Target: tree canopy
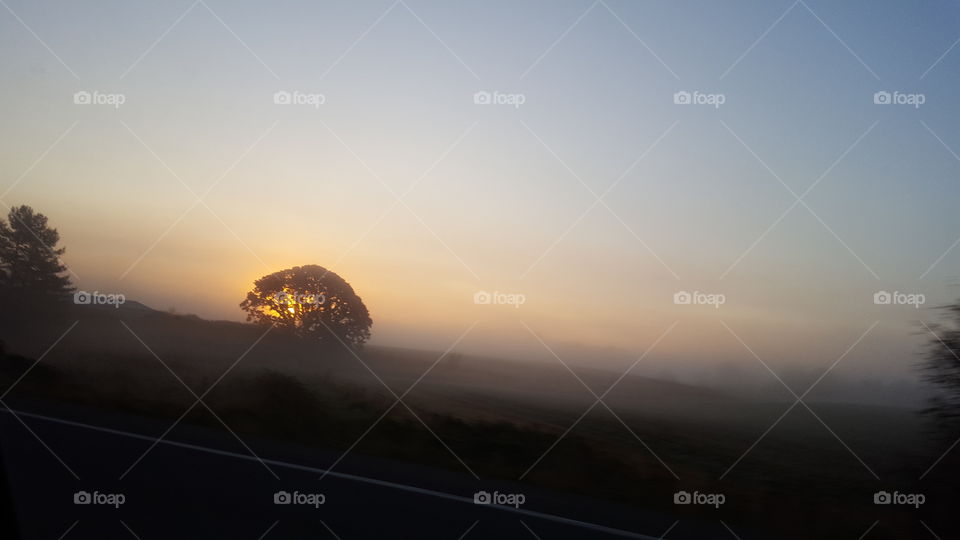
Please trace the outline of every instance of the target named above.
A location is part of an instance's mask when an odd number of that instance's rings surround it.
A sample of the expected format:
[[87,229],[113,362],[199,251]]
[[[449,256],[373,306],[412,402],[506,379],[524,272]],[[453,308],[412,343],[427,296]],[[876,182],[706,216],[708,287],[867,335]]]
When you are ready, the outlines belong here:
[[337,274],[317,265],[305,265],[282,270],[262,277],[254,282],[254,288],[239,306],[247,313],[247,320],[263,324],[272,324],[304,337],[309,337],[327,343],[341,342],[352,345],[361,345],[369,339],[372,320],[365,305],[349,284]]
[[30,297],[30,300],[58,300],[66,298],[73,290],[68,276],[64,275],[68,269],[60,262],[60,256],[64,254],[66,248],[57,248],[60,238],[59,233],[48,225],[48,218],[42,214],[34,211],[31,207],[25,205],[11,208],[6,223],[0,218],[0,292],[7,297]]

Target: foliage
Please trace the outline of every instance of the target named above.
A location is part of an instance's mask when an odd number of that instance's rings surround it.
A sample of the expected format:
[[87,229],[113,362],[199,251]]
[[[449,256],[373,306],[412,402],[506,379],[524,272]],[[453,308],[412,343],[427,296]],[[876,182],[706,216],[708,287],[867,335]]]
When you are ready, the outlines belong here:
[[26,205],[11,208],[8,215],[8,224],[0,219],[0,288],[6,297],[29,299],[32,302],[48,300],[60,300],[66,298],[73,290],[68,276],[64,275],[68,268],[61,263],[60,258],[65,252],[65,248],[57,248],[60,238],[58,231],[49,226],[47,217]]
[[944,308],[947,313],[947,324],[938,324],[931,327],[933,335],[930,339],[922,368],[925,380],[931,383],[940,390],[927,411],[947,425],[960,424],[960,301]]
[[240,306],[247,314],[247,320],[263,324],[272,324],[301,336],[314,338],[322,342],[331,343],[341,342],[352,345],[361,345],[369,339],[372,321],[365,305],[349,284],[337,274],[317,265],[307,265],[291,268],[270,274],[255,281],[254,286]]

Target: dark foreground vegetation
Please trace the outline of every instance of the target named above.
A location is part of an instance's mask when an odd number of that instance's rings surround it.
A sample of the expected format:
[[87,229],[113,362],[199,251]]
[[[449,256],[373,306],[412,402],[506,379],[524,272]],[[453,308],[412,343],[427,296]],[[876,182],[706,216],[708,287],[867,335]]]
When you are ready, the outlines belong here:
[[[358,455],[377,456],[466,473],[464,466],[419,422],[424,421],[480,478],[516,482],[536,462],[523,481],[539,487],[661,512],[679,519],[722,520],[745,537],[858,538],[878,519],[868,538],[924,537],[922,520],[943,537],[951,537],[957,524],[948,518],[956,495],[957,459],[950,454],[919,480],[952,440],[933,436],[914,413],[891,408],[818,404],[811,406],[837,436],[799,405],[738,462],[742,455],[790,404],[752,403],[673,383],[628,377],[621,395],[608,398],[623,423],[599,405],[536,463],[593,400],[563,404],[502,393],[495,382],[477,385],[474,370],[518,369],[517,374],[530,378],[529,368],[548,376],[547,367],[514,368],[451,355],[443,359],[404,400],[420,419],[398,404],[351,451]],[[205,401],[239,436],[292,442],[325,450],[346,451],[396,400],[376,379],[374,372],[399,396],[437,359],[426,353],[370,348],[354,351],[308,342],[255,325],[205,321],[195,317],[163,313],[130,302],[121,308],[65,305],[55,312],[6,314],[1,321],[7,352],[0,362],[0,382],[5,390],[19,380],[5,400],[43,399],[175,421],[196,400],[184,384]],[[674,491],[724,493],[723,507],[673,505]],[[924,493],[926,502],[920,507],[874,505],[874,492]],[[223,430],[221,423],[199,405],[182,422]],[[33,362],[75,322],[76,326],[38,364]],[[492,378],[507,381],[509,372]]]

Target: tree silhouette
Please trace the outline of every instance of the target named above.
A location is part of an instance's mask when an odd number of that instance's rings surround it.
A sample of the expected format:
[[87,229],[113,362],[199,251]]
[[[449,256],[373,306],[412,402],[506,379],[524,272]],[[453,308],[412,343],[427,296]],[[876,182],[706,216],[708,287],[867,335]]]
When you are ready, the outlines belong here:
[[313,338],[326,343],[342,342],[353,345],[361,345],[369,339],[372,321],[365,305],[349,284],[337,274],[317,265],[305,265],[284,270],[267,275],[255,281],[254,286],[240,306],[247,314],[247,320],[263,324],[272,324],[289,330],[298,335]]
[[945,427],[960,425],[960,301],[945,307],[948,322],[929,326],[933,334],[930,339],[924,361],[921,366],[925,380],[931,383],[939,390],[938,395],[933,398],[931,405],[926,411],[938,418]]
[[8,214],[8,223],[0,222],[0,287],[5,297],[25,299],[32,301],[53,300],[63,299],[71,293],[73,289],[68,276],[63,274],[68,270],[60,261],[59,257],[65,252],[65,248],[56,248],[61,238],[56,229],[49,227],[47,217],[26,205],[11,208]]

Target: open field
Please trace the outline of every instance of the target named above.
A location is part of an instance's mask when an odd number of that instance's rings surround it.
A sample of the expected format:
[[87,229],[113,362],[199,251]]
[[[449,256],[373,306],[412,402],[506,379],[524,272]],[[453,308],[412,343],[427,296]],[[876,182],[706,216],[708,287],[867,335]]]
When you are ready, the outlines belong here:
[[[9,398],[36,397],[172,420],[180,416],[196,400],[177,378],[201,396],[216,382],[205,401],[239,434],[310,445],[327,450],[346,450],[363,436],[352,451],[358,455],[382,456],[510,482],[521,480],[540,487],[657,510],[683,519],[722,520],[735,529],[741,524],[781,537],[795,535],[782,529],[792,523],[797,537],[839,527],[855,538],[879,518],[884,526],[871,534],[897,536],[917,529],[917,512],[933,517],[946,501],[933,495],[948,489],[950,458],[940,465],[942,472],[916,482],[941,450],[915,412],[887,407],[811,403],[814,414],[799,404],[782,418],[790,403],[753,402],[698,387],[628,375],[598,405],[583,383],[601,396],[620,374],[576,368],[583,385],[561,364],[538,364],[451,355],[438,359],[440,353],[373,347],[354,353],[325,350],[258,327],[141,310],[80,309],[46,326],[33,325],[7,341],[12,356],[2,364],[5,387],[25,373],[47,338],[78,320],[76,328],[16,385]],[[874,491],[928,492],[928,503],[918,511],[902,507],[877,507],[871,503]],[[721,509],[673,505],[672,494],[680,490],[725,494],[726,501]],[[218,428],[220,423],[198,406],[183,421]],[[417,381],[400,406],[389,389],[401,396]]]

